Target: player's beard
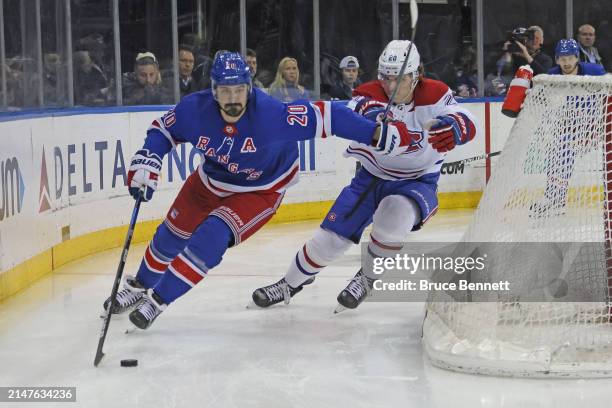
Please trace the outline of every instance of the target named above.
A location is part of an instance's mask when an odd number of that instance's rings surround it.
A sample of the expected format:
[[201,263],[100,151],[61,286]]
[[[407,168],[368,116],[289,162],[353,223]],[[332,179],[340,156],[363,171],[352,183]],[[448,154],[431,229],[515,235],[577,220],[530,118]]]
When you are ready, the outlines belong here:
[[247,106],[245,104],[244,106],[240,103],[229,103],[220,108],[230,117],[237,117],[241,115]]

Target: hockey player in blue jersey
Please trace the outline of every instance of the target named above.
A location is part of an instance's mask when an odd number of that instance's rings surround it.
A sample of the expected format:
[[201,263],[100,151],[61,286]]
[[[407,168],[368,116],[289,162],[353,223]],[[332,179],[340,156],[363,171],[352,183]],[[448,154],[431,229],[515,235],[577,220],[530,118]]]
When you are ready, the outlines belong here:
[[[162,117],[152,122],[143,146],[132,159],[128,174],[128,189],[135,198],[142,193],[145,200],[150,200],[157,186],[163,158],[177,143],[190,143],[202,153],[205,161],[189,176],[146,250],[136,276],[127,279],[124,288],[118,293],[112,313],[119,313],[134,309],[128,317],[138,327],[145,330],[168,305],[187,292],[205,277],[209,270],[218,265],[227,249],[247,239],[271,219],[280,204],[286,189],[297,181],[299,166],[297,141],[318,137],[325,138],[333,134],[373,146],[383,155],[397,155],[412,143],[412,135],[403,123],[376,124],[347,109],[342,103],[296,101],[286,105],[252,86],[248,66],[238,53],[222,52],[215,57],[211,71],[212,89],[190,94]],[[104,308],[111,304],[108,298]]]
[[551,68],[547,74],[556,75],[560,74],[565,75],[582,75],[599,76],[607,74],[602,66],[597,64],[591,63],[580,62],[580,48],[575,39],[561,39],[557,44],[555,50],[555,59],[556,65]]
[[[559,136],[549,150],[547,157],[547,180],[543,199],[531,205],[530,209],[532,218],[537,218],[564,214],[567,201],[568,184],[574,170],[574,162],[577,154],[575,146],[577,135],[568,133]],[[555,57],[556,65],[547,72],[552,75],[581,75],[600,76],[606,74],[605,70],[598,64],[579,62],[580,51],[578,43],[573,39],[560,39],[555,48]],[[590,105],[588,99],[572,97],[568,102],[570,110],[574,110],[575,105],[580,105],[583,114],[588,114]],[[559,119],[568,123],[559,127],[571,131],[573,118],[560,117]]]

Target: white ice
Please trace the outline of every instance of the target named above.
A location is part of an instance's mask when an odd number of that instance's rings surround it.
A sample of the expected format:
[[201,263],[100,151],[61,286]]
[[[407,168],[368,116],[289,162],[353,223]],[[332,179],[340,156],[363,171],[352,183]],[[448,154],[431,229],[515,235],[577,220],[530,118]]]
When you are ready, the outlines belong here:
[[[98,368],[92,367],[101,324],[101,304],[110,292],[120,250],[107,251],[66,265],[17,295],[0,304],[0,386],[77,386],[77,403],[49,404],[9,404],[5,406],[118,407],[266,407],[340,407],[344,408],[373,407],[524,407],[528,408],[609,407],[612,400],[612,380],[542,380],[495,378],[455,373],[432,367],[423,355],[420,341],[423,303],[365,303],[357,310],[334,315],[337,294],[358,269],[359,251],[356,246],[341,260],[322,272],[316,282],[294,298],[289,306],[278,305],[265,310],[245,308],[254,289],[279,279],[298,248],[318,226],[316,222],[268,226],[248,241],[228,251],[222,264],[189,293],[167,309],[149,330],[123,334],[129,324],[126,316],[113,317],[105,347],[106,356]],[[459,239],[471,217],[471,211],[446,211],[436,215],[424,229],[411,239],[422,241],[453,241]],[[131,248],[126,271],[135,272],[145,248],[142,243]],[[137,368],[121,368],[118,361],[127,358],[139,359]]]

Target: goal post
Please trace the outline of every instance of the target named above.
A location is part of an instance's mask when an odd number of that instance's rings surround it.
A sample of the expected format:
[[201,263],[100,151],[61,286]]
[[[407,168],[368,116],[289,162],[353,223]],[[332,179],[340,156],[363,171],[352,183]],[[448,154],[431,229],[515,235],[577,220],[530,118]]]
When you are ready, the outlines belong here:
[[[500,295],[491,301],[455,301],[459,297],[440,292],[430,292],[423,329],[423,348],[433,364],[451,370],[490,375],[552,377],[612,377],[612,75],[600,77],[540,75],[534,78],[533,87],[513,127],[478,207],[462,241],[468,243],[491,243],[507,252],[503,254],[509,261],[496,263],[494,268],[484,271],[484,280],[503,277],[520,285],[549,288],[561,282],[562,289],[549,300],[528,301],[515,293],[511,298]],[[554,276],[547,274],[537,245],[549,245],[560,254]],[[532,252],[524,249],[534,242]]]

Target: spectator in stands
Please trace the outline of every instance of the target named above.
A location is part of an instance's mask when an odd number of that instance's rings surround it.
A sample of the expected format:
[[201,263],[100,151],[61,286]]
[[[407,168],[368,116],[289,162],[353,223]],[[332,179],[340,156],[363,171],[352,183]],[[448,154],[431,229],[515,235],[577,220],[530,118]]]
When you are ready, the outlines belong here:
[[264,88],[264,86],[260,80],[256,78],[258,65],[257,62],[257,55],[255,51],[247,47],[245,60],[249,67],[251,75],[253,85],[258,88]]
[[489,74],[485,77],[484,84],[485,82],[484,93],[485,96],[505,96],[510,83],[514,76],[513,66],[511,58],[508,58],[510,54],[505,54],[496,62],[496,71]]
[[109,83],[102,70],[92,59],[88,51],[76,51],[73,56],[74,74],[74,86],[75,104],[80,105],[104,105],[107,100]]
[[[553,63],[552,58],[543,52],[541,48],[544,41],[544,33],[541,27],[537,26],[532,26],[527,29],[518,29],[514,32],[522,31],[520,35],[525,37],[525,43],[518,41],[507,41],[504,45],[503,49],[505,53],[509,54],[513,62],[513,71],[515,72],[520,66],[528,64],[533,70],[535,75],[545,73],[552,67]],[[515,51],[512,50],[514,44],[517,47]]]
[[67,99],[64,93],[62,96],[62,90],[58,81],[59,71],[62,65],[62,64],[59,54],[55,53],[45,53],[43,56],[43,86],[44,102],[45,106],[55,106],[67,103]]
[[419,74],[421,77],[425,77],[430,79],[441,80],[439,76],[435,72],[431,71],[430,72],[421,60],[421,62],[419,66]]
[[107,47],[101,34],[96,33],[90,34],[78,40],[76,46],[76,50],[81,51],[88,51],[89,57],[108,82],[112,77],[111,73],[114,72],[114,67],[112,67],[113,58],[106,58],[105,54]]
[[597,48],[594,45],[596,38],[595,32],[595,28],[589,24],[585,24],[579,27],[577,36],[580,47],[580,61],[583,62],[592,63],[604,66],[600,55]]
[[210,76],[210,72],[212,65],[213,60],[206,55],[200,54],[196,59],[196,66],[192,75],[197,82],[199,89],[207,89],[211,87]]
[[193,76],[195,60],[194,54],[192,48],[186,45],[179,45],[179,80],[180,94],[181,98],[186,95],[199,90],[199,88]]
[[464,48],[460,54],[458,60],[455,64],[455,76],[452,82],[453,90],[454,94],[458,97],[465,98],[477,96],[477,79],[476,56],[476,49],[471,45]]
[[269,94],[284,102],[291,102],[298,99],[310,99],[310,94],[303,86],[299,85],[299,67],[296,59],[289,57],[284,57],[280,62],[278,66],[276,76],[274,82],[270,85]]
[[123,89],[123,100],[125,105],[152,105],[170,103],[172,99],[169,92],[163,87],[158,62],[154,54],[150,52],[138,53],[135,61],[134,72],[124,74],[122,87]]
[[10,75],[7,79],[7,83],[9,100],[13,97],[13,103],[9,102],[12,106],[23,107],[38,107],[40,102],[37,90],[38,86],[37,71],[37,61],[30,57],[21,55],[17,55],[8,60],[7,64],[10,71]]
[[353,56],[345,56],[340,62],[339,67],[341,71],[341,79],[337,81],[332,87],[330,91],[330,97],[342,100],[347,100],[352,98],[352,90],[361,84],[358,78],[359,70],[359,63],[357,58]]
[[19,107],[24,106],[24,78],[23,65],[22,63],[23,57],[19,56],[15,56],[15,57],[7,59],[6,68],[5,67],[7,86],[7,100],[8,106],[15,107]]
[[460,83],[458,82],[453,92],[456,98],[472,98],[477,96],[477,90],[475,85],[466,82]]
[[210,57],[210,53],[209,42],[207,42],[200,36],[194,33],[187,33],[182,36],[181,44],[188,45],[192,49],[195,61],[195,66],[192,73],[192,76],[196,83],[198,89],[206,89],[210,88],[210,69],[212,65],[212,60]]

